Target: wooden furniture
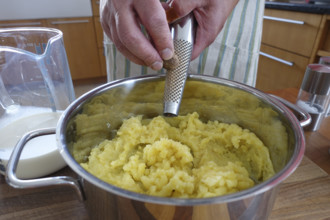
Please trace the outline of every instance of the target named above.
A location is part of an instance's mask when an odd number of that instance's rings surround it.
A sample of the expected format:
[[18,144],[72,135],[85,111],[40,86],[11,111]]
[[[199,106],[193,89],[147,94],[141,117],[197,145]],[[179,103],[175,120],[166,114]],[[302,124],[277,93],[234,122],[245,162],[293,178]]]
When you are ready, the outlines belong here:
[[329,29],[330,25],[330,15],[324,15],[280,10],[270,9],[265,9],[261,49],[256,87],[264,91],[287,88],[290,87],[299,88],[301,84],[306,68],[309,63],[317,63],[321,56],[330,56],[330,34]]
[[[59,29],[63,32],[63,37],[71,74],[73,80],[81,79],[94,78],[104,76],[106,76],[105,63],[103,52],[103,33],[100,24],[98,14],[92,17],[63,18],[55,19],[46,19],[22,20],[0,21],[0,28],[15,27],[47,27]],[[93,9],[99,5],[94,5]],[[93,3],[97,1],[93,0]],[[95,9],[95,11],[99,11]]]
[[322,20],[320,26],[320,30],[322,30],[323,31],[319,31],[316,39],[315,46],[313,50],[313,55],[311,59],[310,58],[310,62],[317,62],[320,57],[325,56],[330,56],[330,15],[324,15],[322,18]]
[[16,20],[4,21],[0,21],[0,28],[4,28],[19,27],[41,27],[46,26],[46,23],[44,19],[32,19],[30,20]]
[[101,76],[101,69],[98,51],[96,45],[97,45],[93,18],[88,17],[84,18],[54,19],[46,19],[47,27],[57,28],[63,32],[64,43],[68,58],[72,79],[80,79],[84,78],[97,77]]
[[[302,162],[295,172],[286,180],[282,183],[272,212],[270,216],[270,220],[297,219],[326,219],[330,218],[330,211],[329,207],[330,201],[330,157],[328,153],[330,146],[330,118],[327,118],[322,124],[320,130],[313,132],[305,132],[306,138],[306,153]],[[89,218],[83,204],[78,198],[76,194],[71,188],[62,186],[32,189],[15,189],[6,184],[4,177],[0,175],[0,219],[8,219],[12,220],[19,219],[75,219],[84,220]],[[275,91],[271,92],[292,102],[295,102],[298,90],[294,88]],[[77,176],[67,167],[54,174],[54,176],[63,175]]]
[[93,17],[95,30],[96,35],[97,45],[100,63],[101,71],[102,76],[106,76],[106,64],[104,51],[103,38],[103,31],[100,20],[100,15],[99,11],[100,1],[98,0],[92,0]]

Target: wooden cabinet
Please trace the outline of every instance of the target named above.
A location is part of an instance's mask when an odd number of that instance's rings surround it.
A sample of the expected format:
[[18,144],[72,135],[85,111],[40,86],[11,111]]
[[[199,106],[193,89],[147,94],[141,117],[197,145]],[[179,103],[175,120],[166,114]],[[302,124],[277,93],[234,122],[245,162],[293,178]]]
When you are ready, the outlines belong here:
[[316,41],[315,46],[313,52],[313,56],[312,56],[310,61],[313,62],[318,62],[320,57],[325,56],[330,56],[330,15],[324,15],[321,22],[320,29],[322,31],[319,31]]
[[[309,59],[303,56],[298,55],[294,53],[289,52],[262,44],[261,47],[261,51],[269,55],[272,54],[273,57],[267,57],[262,54],[259,58],[259,63],[257,84],[257,88],[265,91],[270,90],[280,89],[287,88],[293,88],[291,87],[299,88],[301,84],[304,74],[306,67],[309,63]],[[278,58],[281,57],[281,60]]]
[[261,50],[258,69],[258,73],[256,87],[264,91],[274,90],[291,87],[300,88],[307,65],[310,63],[318,62],[317,54],[320,50],[319,48],[328,48],[326,41],[327,36],[323,33],[330,32],[325,30],[326,26],[324,19],[327,15],[314,14],[297,12],[271,9],[265,9],[262,38]]
[[41,19],[37,19],[39,20],[18,20],[4,21],[0,21],[0,28],[4,28],[19,27],[41,27],[46,26],[46,24],[45,20]]
[[101,72],[102,76],[106,76],[106,61],[104,49],[103,40],[103,30],[101,25],[100,18],[98,17],[94,17],[94,22],[96,34],[97,43],[99,56],[101,68]]
[[322,15],[304,13],[287,11],[275,10],[266,10],[265,13],[262,38],[262,43],[269,45],[304,56],[309,57],[311,56],[312,51],[316,38],[322,17]]
[[100,16],[99,9],[100,4],[100,0],[91,0],[93,13],[93,16],[98,17]]
[[47,19],[47,26],[61,30],[63,33],[64,43],[66,50],[71,73],[73,79],[82,79],[87,78],[98,77],[102,75],[101,70],[98,51],[94,25],[93,18],[89,17],[84,18]]
[[99,11],[100,1],[98,0],[92,0],[92,6],[93,12],[94,18],[93,16],[94,22],[95,30],[97,41],[98,50],[101,68],[101,70],[102,76],[106,76],[106,63],[104,50],[103,39],[103,30],[101,25]]
[[94,17],[94,22],[96,35],[97,43],[98,48],[103,48],[103,30],[101,25],[100,18],[98,17]]
[[58,29],[63,32],[63,38],[71,74],[73,80],[99,77],[106,75],[105,65],[105,61],[103,53],[103,48],[100,44],[100,40],[96,40],[100,37],[98,32],[102,32],[102,27],[100,30],[100,25],[95,21],[95,17],[80,17],[76,18],[45,19],[26,20],[22,20],[0,21],[0,28],[13,27],[49,27]]

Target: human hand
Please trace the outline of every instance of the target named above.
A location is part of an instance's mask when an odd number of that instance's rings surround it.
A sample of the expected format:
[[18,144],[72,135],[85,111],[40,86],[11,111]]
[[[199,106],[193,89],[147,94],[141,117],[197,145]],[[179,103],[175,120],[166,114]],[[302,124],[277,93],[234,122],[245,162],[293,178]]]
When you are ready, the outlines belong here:
[[[174,49],[173,43],[168,25],[164,8],[168,9],[165,3],[162,5],[158,0],[107,0],[106,4],[102,12],[102,17],[101,21],[104,31],[113,42],[121,53],[136,64],[149,66],[155,70],[161,69],[163,65],[163,61],[172,58]],[[194,59],[208,46],[213,42],[221,30],[227,18],[239,0],[174,0],[172,3],[172,9],[179,18],[186,16],[191,12],[194,14],[197,24],[195,41],[192,53],[192,59]],[[141,30],[141,24],[146,28],[149,38],[144,35]]]
[[176,10],[175,11],[178,17],[183,17],[187,15],[191,12],[193,12],[195,19],[197,23],[195,39],[191,58],[192,60],[198,57],[200,53],[214,41],[222,29],[228,17],[236,5],[238,0],[180,0],[174,0],[172,4],[172,10]]
[[[122,54],[132,61],[140,65],[145,65],[150,67],[155,70],[161,69],[163,64],[163,59],[166,60],[172,58],[174,51],[174,47],[166,17],[165,11],[159,0],[107,0],[106,4],[101,15],[101,23],[105,32]],[[146,28],[149,38],[144,35],[141,30],[141,24]]]

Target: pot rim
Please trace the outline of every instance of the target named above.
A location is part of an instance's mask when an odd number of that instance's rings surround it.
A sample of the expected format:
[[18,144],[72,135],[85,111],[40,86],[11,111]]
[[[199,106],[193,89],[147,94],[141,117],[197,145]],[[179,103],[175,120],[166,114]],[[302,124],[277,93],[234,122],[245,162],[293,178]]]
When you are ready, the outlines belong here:
[[294,132],[295,146],[292,156],[286,165],[277,173],[269,179],[248,189],[238,192],[221,196],[204,198],[178,198],[160,197],[143,194],[123,189],[105,182],[99,179],[85,170],[80,165],[72,156],[67,147],[65,134],[68,121],[80,106],[92,97],[116,86],[141,81],[149,80],[151,81],[164,78],[164,74],[159,75],[147,75],[123,79],[110,82],[93,89],[81,96],[69,105],[69,106],[63,113],[57,125],[56,132],[56,137],[58,148],[63,158],[69,167],[83,179],[106,191],[120,196],[139,201],[146,202],[168,205],[186,206],[219,203],[225,203],[232,202],[260,194],[273,188],[274,188],[291,175],[296,169],[300,163],[304,155],[305,147],[305,140],[303,130],[296,116],[284,105],[282,103],[263,92],[257,89],[247,85],[229,80],[212,76],[188,74],[188,79],[198,80],[215,83],[243,90],[256,96],[269,104],[280,112],[290,123]]

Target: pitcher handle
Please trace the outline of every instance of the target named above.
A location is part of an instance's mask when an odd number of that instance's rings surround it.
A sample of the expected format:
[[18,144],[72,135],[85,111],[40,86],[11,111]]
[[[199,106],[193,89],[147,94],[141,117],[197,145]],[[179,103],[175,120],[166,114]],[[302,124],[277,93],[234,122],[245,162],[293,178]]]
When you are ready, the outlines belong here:
[[34,188],[47,186],[58,185],[68,185],[74,188],[78,194],[79,198],[84,201],[84,194],[81,182],[78,180],[68,176],[63,176],[49,177],[33,179],[19,179],[16,174],[18,163],[23,149],[26,143],[33,138],[44,135],[55,134],[57,128],[47,128],[45,129],[41,129],[32,131],[25,134],[19,141],[15,147],[8,162],[6,172],[6,180],[9,185],[15,188]]
[[311,118],[310,114],[306,111],[298,106],[288,101],[287,100],[275,95],[271,94],[268,94],[272,97],[276,99],[286,106],[291,109],[299,121],[302,128],[310,124],[312,119]]

